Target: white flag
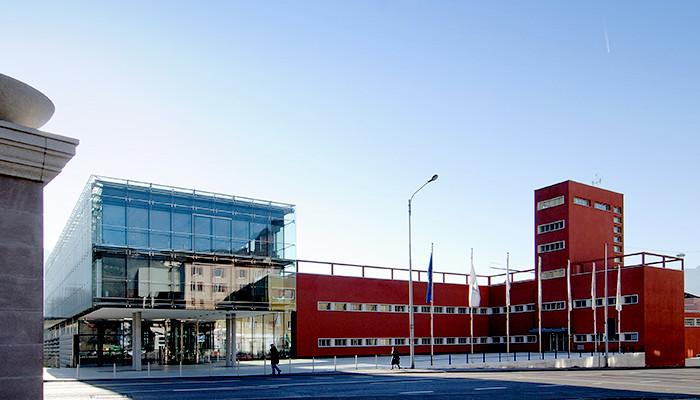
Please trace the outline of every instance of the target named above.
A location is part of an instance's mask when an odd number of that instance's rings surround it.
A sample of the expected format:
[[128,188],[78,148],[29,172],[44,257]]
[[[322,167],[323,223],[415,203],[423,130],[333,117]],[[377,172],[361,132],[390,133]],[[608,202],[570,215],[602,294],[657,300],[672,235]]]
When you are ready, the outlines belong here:
[[618,265],[617,284],[616,305],[616,311],[617,309],[618,313],[621,312],[622,308],[622,304],[621,285],[621,266]]
[[596,266],[594,262],[592,265],[591,290],[592,308],[594,311],[596,308]]
[[480,306],[480,293],[475,271],[473,263],[473,258],[471,263],[470,278],[470,282],[469,303],[469,307],[475,308]]

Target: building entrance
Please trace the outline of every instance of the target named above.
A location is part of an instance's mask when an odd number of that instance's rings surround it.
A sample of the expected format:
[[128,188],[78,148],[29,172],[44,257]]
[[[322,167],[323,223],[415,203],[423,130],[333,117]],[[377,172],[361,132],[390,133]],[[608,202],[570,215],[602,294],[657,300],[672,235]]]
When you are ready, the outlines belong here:
[[549,337],[547,341],[548,345],[547,351],[560,351],[562,352],[567,350],[567,337],[566,332],[553,332],[545,334]]

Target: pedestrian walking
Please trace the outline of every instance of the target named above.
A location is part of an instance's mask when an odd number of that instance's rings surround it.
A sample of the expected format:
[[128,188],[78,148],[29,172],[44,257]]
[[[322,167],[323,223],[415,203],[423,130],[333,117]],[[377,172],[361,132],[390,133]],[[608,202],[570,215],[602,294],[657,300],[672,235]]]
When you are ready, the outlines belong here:
[[394,369],[394,365],[395,365],[400,369],[401,369],[400,364],[400,356],[398,350],[394,347],[392,347],[391,356],[391,368]]
[[277,372],[277,375],[281,374],[281,370],[278,366],[279,362],[279,353],[274,343],[270,344],[270,361],[272,370],[272,374],[270,375],[275,375],[275,372]]

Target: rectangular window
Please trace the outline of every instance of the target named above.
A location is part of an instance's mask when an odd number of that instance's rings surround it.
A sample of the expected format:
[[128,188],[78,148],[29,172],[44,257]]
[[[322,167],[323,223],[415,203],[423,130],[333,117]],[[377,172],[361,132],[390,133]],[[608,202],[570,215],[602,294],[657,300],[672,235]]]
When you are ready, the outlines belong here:
[[636,295],[625,295],[627,296],[623,296],[623,305],[632,304],[638,304],[638,296]]
[[446,313],[449,314],[454,314],[455,312],[455,307],[446,307],[445,310]]
[[421,344],[428,345],[430,344],[430,338],[422,338],[421,340]]
[[392,339],[387,338],[383,338],[379,340],[380,344],[381,345],[386,346],[390,346],[392,343]]
[[687,327],[691,327],[695,326],[695,318],[686,318],[684,319],[685,323],[686,328]]
[[392,307],[391,305],[387,305],[383,304],[381,305],[380,306],[380,311],[385,312],[390,312],[392,311]]
[[454,344],[456,343],[456,339],[454,338],[446,338],[446,344]]
[[370,304],[366,305],[366,311],[372,312],[376,312],[377,310],[377,305],[375,304]]
[[574,337],[575,342],[587,342],[588,340],[588,335],[586,334],[575,334]]
[[362,339],[351,339],[351,346],[362,346]]
[[405,345],[406,343],[406,339],[402,338],[398,338],[400,339],[394,339],[394,341],[395,345]]
[[407,312],[407,306],[401,305],[397,305],[395,306],[394,307],[394,311],[397,312]]
[[318,310],[330,310],[331,308],[331,303],[327,302],[318,302]]
[[440,345],[444,344],[444,338],[435,338],[434,340],[434,344],[436,345]]
[[430,313],[430,307],[428,306],[422,306],[421,308],[421,312],[426,313]]
[[638,341],[638,333],[634,332],[635,333],[624,333],[623,336],[623,341],[630,342],[634,342]]
[[350,306],[350,310],[353,311],[361,311],[362,309],[362,304],[355,303],[351,303]]
[[318,342],[318,347],[330,347],[331,345],[331,340],[329,339],[319,339]]
[[347,309],[347,304],[345,303],[335,303],[334,305],[334,309],[337,311],[346,311]]
[[622,238],[617,236],[614,237],[614,242],[617,243],[622,243]]
[[611,210],[611,206],[608,204],[600,203],[596,202],[594,205],[594,208],[605,211],[609,211]]
[[365,339],[365,345],[370,346],[376,346],[377,344],[377,339]]
[[469,312],[467,307],[459,307],[458,309],[458,313],[461,314],[468,314],[468,312]]
[[614,252],[621,253],[622,251],[622,247],[620,246],[614,246],[613,249]]
[[564,204],[564,200],[565,200],[564,196],[559,196],[557,197],[541,201],[537,203],[537,210],[542,210]]
[[543,310],[544,311],[562,310],[565,309],[565,302],[563,301],[559,301],[555,302],[550,302],[544,303],[542,304]]
[[347,339],[335,339],[334,342],[334,346],[347,346]]
[[564,220],[558,220],[560,221],[550,222],[552,223],[543,224],[538,226],[538,234],[541,234],[553,231],[561,230],[564,229],[565,224]]
[[559,241],[555,242],[544,244],[538,246],[538,253],[543,253],[556,251],[561,250],[565,248],[565,241]]
[[443,313],[443,307],[439,307],[438,306],[434,307],[434,313]]
[[614,223],[616,223],[621,224],[622,222],[622,221],[621,217],[615,216],[613,218]]
[[588,307],[590,303],[590,299],[586,299],[582,300],[575,300],[574,303],[574,308],[584,308]]
[[459,339],[458,337],[458,344],[467,344],[468,342],[468,338],[464,337],[460,337]]
[[214,277],[218,278],[222,278],[224,276],[224,272],[223,268],[215,268],[214,271]]
[[535,309],[536,309],[534,304],[530,304],[526,305],[526,310],[529,311],[535,311]]
[[574,204],[580,205],[588,207],[590,206],[590,201],[585,199],[575,197],[574,200]]
[[514,312],[523,312],[524,310],[524,306],[522,305],[516,305],[514,308]]
[[622,227],[615,226],[614,228],[613,226],[613,229],[614,233],[621,234],[622,232]]
[[622,211],[621,207],[614,207],[614,213],[621,214],[622,212]]

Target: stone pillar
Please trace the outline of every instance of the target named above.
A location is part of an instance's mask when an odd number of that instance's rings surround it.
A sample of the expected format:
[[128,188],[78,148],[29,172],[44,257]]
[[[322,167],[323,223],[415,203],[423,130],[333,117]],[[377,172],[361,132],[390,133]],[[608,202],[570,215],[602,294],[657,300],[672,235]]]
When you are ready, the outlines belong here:
[[0,74],[0,322],[0,399],[43,399],[43,187],[54,178],[74,155],[78,140],[44,132],[38,130],[53,114],[53,103],[42,94],[29,86],[4,75]]
[[229,367],[235,365],[236,357],[236,333],[235,314],[227,314],[226,317],[226,366]]
[[132,315],[132,369],[136,371],[141,371],[142,369],[142,312],[133,312]]

